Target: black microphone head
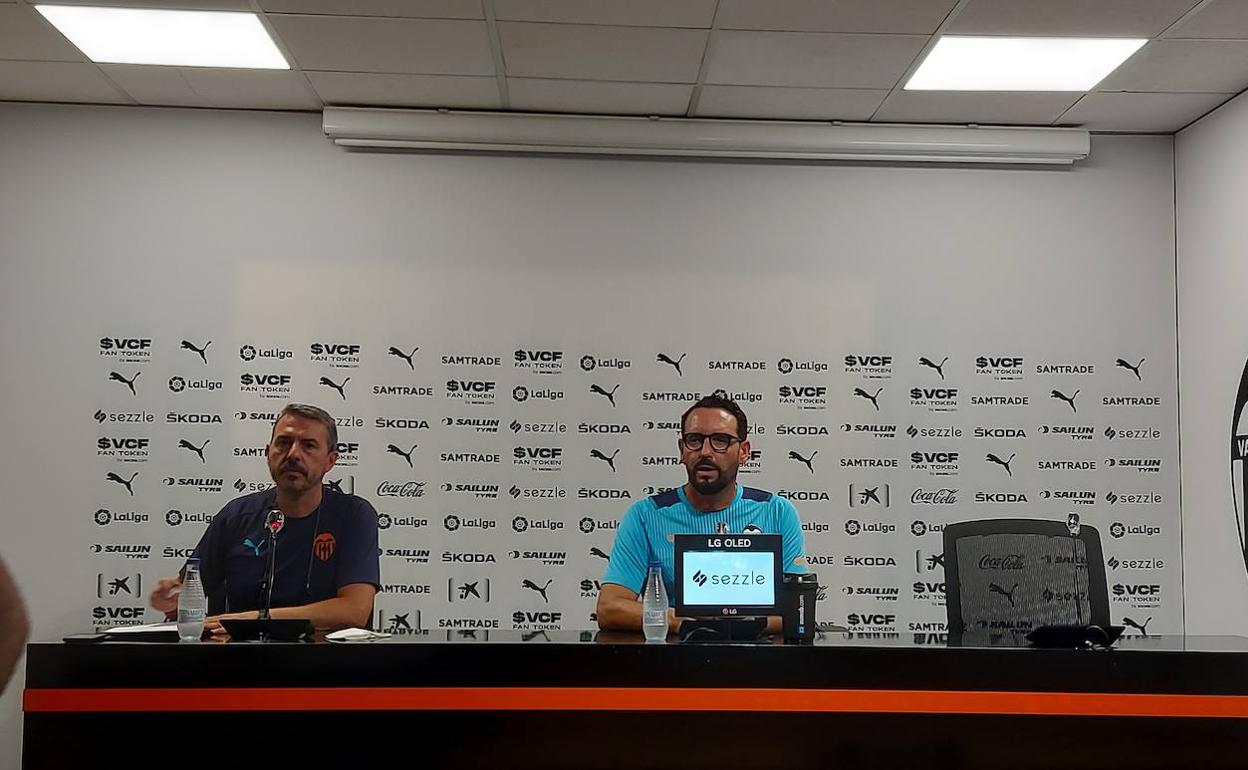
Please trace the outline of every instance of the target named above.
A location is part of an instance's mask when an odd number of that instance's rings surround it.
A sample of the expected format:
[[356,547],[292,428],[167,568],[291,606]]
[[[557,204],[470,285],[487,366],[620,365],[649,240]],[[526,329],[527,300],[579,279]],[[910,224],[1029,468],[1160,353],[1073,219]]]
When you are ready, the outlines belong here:
[[281,531],[284,526],[285,520],[285,516],[280,510],[274,509],[268,512],[266,519],[266,526],[272,535],[276,536]]
[[1067,527],[1071,536],[1078,536],[1081,528],[1080,517],[1077,513],[1072,512],[1067,515]]

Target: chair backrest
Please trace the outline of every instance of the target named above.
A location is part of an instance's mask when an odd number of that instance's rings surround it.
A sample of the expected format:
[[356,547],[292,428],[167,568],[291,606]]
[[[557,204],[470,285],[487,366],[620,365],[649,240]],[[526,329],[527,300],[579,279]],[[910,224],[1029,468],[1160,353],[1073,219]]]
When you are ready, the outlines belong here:
[[1110,625],[1108,591],[1099,533],[1093,526],[1081,525],[1078,536],[1071,535],[1065,522],[1029,519],[994,519],[947,524],[943,532],[947,620],[950,635],[969,635],[986,640],[1020,638],[1035,628],[1047,625]]

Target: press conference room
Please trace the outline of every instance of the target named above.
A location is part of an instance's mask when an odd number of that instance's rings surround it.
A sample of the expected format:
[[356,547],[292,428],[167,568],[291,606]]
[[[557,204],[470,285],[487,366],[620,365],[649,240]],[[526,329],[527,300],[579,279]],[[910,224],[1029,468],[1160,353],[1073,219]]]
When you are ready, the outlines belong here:
[[460,768],[1239,768],[1248,734],[1248,333],[1245,209],[1248,184],[1248,2],[1219,0],[0,0],[0,419],[9,438],[0,478],[9,502],[0,518],[0,768],[163,767],[179,762],[282,767],[342,762]]

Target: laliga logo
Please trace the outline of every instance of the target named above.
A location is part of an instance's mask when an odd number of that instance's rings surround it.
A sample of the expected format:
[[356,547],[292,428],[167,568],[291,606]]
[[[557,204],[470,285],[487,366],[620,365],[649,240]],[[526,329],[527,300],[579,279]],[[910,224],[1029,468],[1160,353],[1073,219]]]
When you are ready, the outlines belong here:
[[527,388],[523,386],[517,386],[513,389],[512,396],[515,401],[522,403],[529,399],[529,392]]

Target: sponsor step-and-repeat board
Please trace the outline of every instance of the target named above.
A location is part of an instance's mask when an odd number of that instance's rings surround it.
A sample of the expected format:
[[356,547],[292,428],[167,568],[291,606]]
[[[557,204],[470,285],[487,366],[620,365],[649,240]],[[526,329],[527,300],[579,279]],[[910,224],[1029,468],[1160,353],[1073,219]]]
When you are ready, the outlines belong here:
[[[810,568],[819,575],[819,619],[868,635],[903,635],[937,643],[945,629],[941,531],[948,522],[1008,516],[1065,520],[1071,511],[1101,532],[1114,621],[1153,633],[1183,630],[1173,373],[1166,354],[1143,343],[1129,350],[1095,349],[1096,340],[1082,342],[1079,355],[977,349],[973,340],[951,349],[779,349],[710,351],[623,339],[588,348],[534,346],[524,339],[490,339],[448,350],[435,339],[230,339],[209,330],[194,338],[125,335],[106,329],[93,350],[96,440],[91,509],[79,513],[96,568],[90,614],[83,622],[105,627],[155,620],[145,597],[156,577],[175,573],[217,511],[232,497],[270,486],[263,450],[276,414],[289,401],[311,402],[332,412],[339,425],[339,461],[326,482],[366,498],[378,509],[383,589],[376,601],[375,627],[397,634],[593,628],[596,597],[621,515],[632,502],[685,482],[677,451],[680,414],[701,396],[724,389],[750,416],[753,451],[738,480],[788,497],[801,513]],[[1047,601],[1071,601],[1058,590]]]

